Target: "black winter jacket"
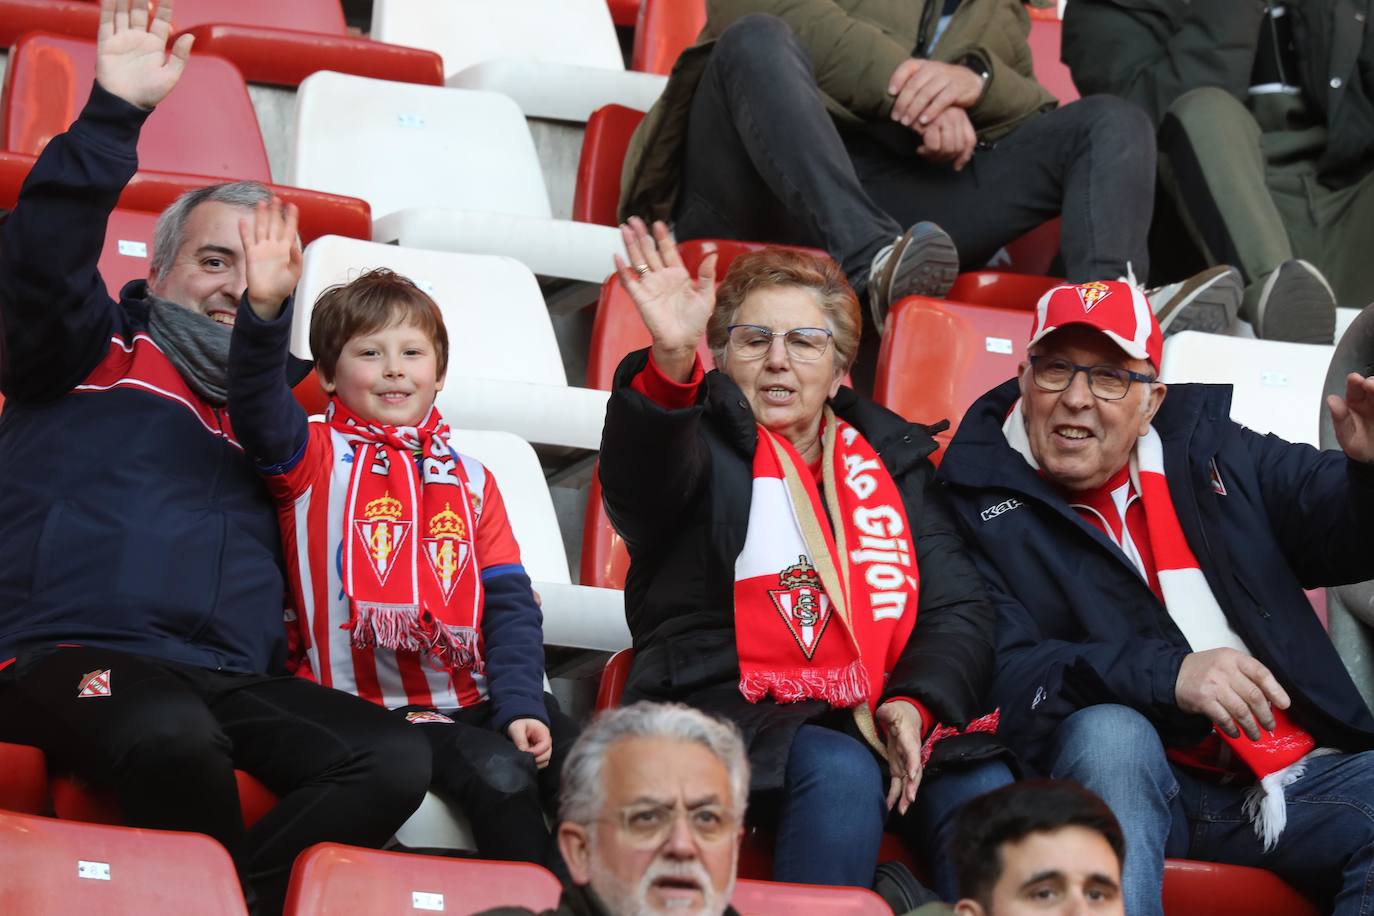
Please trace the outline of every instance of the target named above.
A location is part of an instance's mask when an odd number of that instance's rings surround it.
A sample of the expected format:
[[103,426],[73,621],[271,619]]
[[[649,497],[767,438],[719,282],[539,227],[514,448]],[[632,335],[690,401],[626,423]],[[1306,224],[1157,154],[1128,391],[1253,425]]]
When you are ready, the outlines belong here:
[[[677,700],[733,720],[742,728],[749,748],[754,790],[780,788],[792,739],[799,726],[832,711],[822,700],[780,705],[770,699],[752,705],[740,695],[733,606],[734,564],[745,540],[750,509],[756,422],[740,388],[722,372],[707,372],[693,407],[668,411],[629,387],[633,379],[648,363],[647,349],[628,355],[617,370],[602,443],[600,472],[607,511],[631,553],[624,603],[636,653],[623,700]],[[984,695],[992,669],[992,612],[978,575],[950,519],[927,457],[936,447],[929,428],[909,422],[844,387],[830,403],[838,416],[857,427],[878,453],[902,494],[909,520],[917,532],[916,547],[921,580],[917,622],[907,648],[886,681],[883,697],[906,696],[920,700],[940,723],[961,726],[986,711]],[[931,767],[998,752],[999,746],[982,734],[938,743]],[[852,719],[847,715],[831,717],[837,723]]]
[[[1186,714],[1176,706],[1174,688],[1188,644],[1164,607],[1119,548],[1086,521],[1007,442],[1001,427],[1019,392],[1014,379],[983,396],[967,413],[939,473],[950,486],[957,516],[997,608],[997,667],[992,696],[1002,710],[1000,734],[1029,764],[1043,766],[1047,740],[1061,721],[1079,708],[1102,703],[1125,704],[1148,716],[1169,745],[1187,746],[1203,738],[1211,727],[1205,717]],[[1374,514],[1374,468],[1350,461],[1343,455],[1258,434],[1229,419],[1230,386],[1173,384],[1153,424],[1162,439],[1166,476],[1181,526],[1215,597],[1238,634],[1292,695],[1294,718],[1326,745],[1352,751],[1374,748],[1374,721],[1301,589],[1374,579],[1374,556],[1367,537]]]

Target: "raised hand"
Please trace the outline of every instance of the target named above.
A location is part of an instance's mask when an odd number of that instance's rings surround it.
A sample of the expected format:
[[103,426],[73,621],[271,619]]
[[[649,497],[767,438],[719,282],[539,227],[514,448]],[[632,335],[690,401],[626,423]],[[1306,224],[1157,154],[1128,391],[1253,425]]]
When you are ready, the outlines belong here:
[[614,259],[618,275],[632,298],[652,338],[653,358],[661,372],[678,381],[687,381],[694,365],[696,349],[704,333],[715,302],[715,268],[718,254],[713,250],[703,258],[696,280],[691,277],[665,224],[660,221],[654,224],[652,237],[642,220],[632,217],[627,225],[621,225],[621,233],[629,263],[616,254]]
[[1338,395],[1328,395],[1327,402],[1331,413],[1337,441],[1349,458],[1362,462],[1374,462],[1374,378],[1366,378],[1357,373],[1350,373],[1347,377],[1346,395],[1343,399]]
[[280,199],[274,197],[271,202],[258,202],[252,217],[241,218],[239,222],[240,239],[244,248],[248,298],[250,305],[259,318],[270,321],[279,315],[286,299],[294,290],[302,270],[302,255],[297,231],[298,209],[294,204],[284,205]]
[[888,811],[896,805],[900,815],[904,815],[914,802],[923,774],[921,762],[921,738],[922,726],[921,715],[915,706],[903,700],[889,700],[877,709],[875,717],[885,730],[887,756],[891,778],[886,800]]
[[172,25],[172,0],[161,0],[151,23],[146,1],[132,0],[102,0],[97,40],[96,81],[107,91],[140,108],[152,109],[170,92],[180,78],[190,54],[193,38],[190,34],[179,36],[168,54],[167,44]]

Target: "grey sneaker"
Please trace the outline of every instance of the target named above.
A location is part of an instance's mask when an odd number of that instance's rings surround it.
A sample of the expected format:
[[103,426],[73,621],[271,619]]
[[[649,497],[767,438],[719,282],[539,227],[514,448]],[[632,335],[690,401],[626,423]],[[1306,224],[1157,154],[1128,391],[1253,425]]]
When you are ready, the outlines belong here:
[[867,293],[874,328],[881,335],[887,314],[893,304],[906,296],[915,295],[942,297],[948,292],[958,275],[959,263],[957,251],[951,237],[935,223],[919,221],[892,244],[880,250],[874,258],[870,269]]
[[1321,273],[1307,261],[1295,259],[1283,263],[1270,273],[1263,286],[1253,320],[1256,336],[1264,339],[1306,343],[1331,344],[1334,336],[1336,303],[1332,289]]
[[1227,265],[1219,265],[1199,272],[1186,280],[1145,291],[1165,338],[1184,329],[1220,334],[1228,332],[1239,310],[1243,294],[1243,287],[1239,271]]

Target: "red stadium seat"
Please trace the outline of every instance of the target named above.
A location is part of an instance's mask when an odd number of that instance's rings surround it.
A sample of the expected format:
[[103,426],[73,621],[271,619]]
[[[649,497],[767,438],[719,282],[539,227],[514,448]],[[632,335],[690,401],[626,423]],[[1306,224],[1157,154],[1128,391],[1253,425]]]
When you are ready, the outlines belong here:
[[[271,174],[256,115],[241,76],[231,63],[212,55],[193,55],[176,90],[148,117],[141,131],[138,153],[141,168],[207,175],[221,180],[250,179],[271,182]],[[95,42],[33,32],[21,38],[11,51],[0,108],[3,112],[3,143],[6,150],[37,155],[52,137],[68,128],[84,104],[94,78]]]
[[0,0],[0,47],[9,48],[23,33],[41,31],[88,39],[95,35],[98,27],[99,11],[97,5],[86,0]]
[[1052,277],[1007,273],[985,270],[960,274],[947,295],[947,299],[974,304],[1033,311],[1040,297],[1052,287],[1064,281]]
[[245,916],[246,909],[236,871],[228,853],[212,839],[196,834],[75,823],[30,815],[0,812],[0,891],[7,912],[36,916],[64,916],[75,913],[96,913],[123,916],[164,913],[194,913],[203,916]]
[[1050,10],[1034,10],[1032,17],[1028,42],[1032,55],[1034,73],[1038,81],[1064,105],[1080,97],[1068,67],[1061,60],[1062,23]]
[[[587,371],[587,387],[605,390],[611,389],[615,371],[625,354],[651,345],[651,338],[629,294],[623,287],[616,276],[612,275],[603,284],[593,324]],[[704,339],[697,350],[707,370],[713,367],[713,361]],[[723,274],[723,268],[718,268],[718,276]]]
[[612,20],[616,26],[627,27],[635,27],[641,0],[607,0],[607,5],[610,11]]
[[603,505],[599,478],[595,472],[589,487],[587,509],[585,514],[582,552],[579,582],[583,585],[623,590],[629,563],[628,555],[623,540],[610,524]]
[[971,305],[964,302],[909,296],[892,308],[880,350],[874,392],[875,400],[910,420],[929,424],[946,418],[951,422],[951,428],[935,436],[942,448],[931,459],[938,462],[967,408],[986,391],[1014,376],[1025,349],[1033,317],[1031,310]]
[[571,218],[576,221],[611,226],[618,225],[617,214],[620,191],[621,167],[631,136],[645,113],[624,106],[612,104],[596,109],[589,118],[584,135],[577,172]]
[[[117,800],[112,792],[91,789],[68,777],[54,777],[49,785],[53,808],[57,817],[67,820],[118,826],[123,824],[123,817]],[[235,771],[245,828],[251,827],[277,803],[277,797],[255,778],[243,771]]]
[[0,810],[31,814],[44,814],[48,807],[48,784],[44,753],[38,748],[26,745],[12,744],[0,742]]
[[152,253],[152,243],[157,213],[116,208],[111,214],[99,263],[99,271],[111,296],[118,299],[120,289],[130,280],[147,279]]
[[297,401],[309,415],[324,414],[330,397],[323,389],[314,368],[294,387],[293,393]]
[[791,916],[802,913],[812,916],[890,916],[891,910],[884,900],[871,890],[854,887],[839,887],[783,883],[742,878],[736,882],[731,904],[743,916]]
[[669,74],[682,50],[694,44],[707,19],[705,0],[642,0],[636,25],[631,62],[632,70],[665,75]]
[[599,712],[619,706],[622,695],[634,657],[634,649],[628,648],[614,653],[606,663],[601,676],[594,706],[595,711]]
[[1168,859],[1165,864],[1163,895],[1164,910],[1167,916],[1317,916],[1321,912],[1313,903],[1271,872],[1255,868],[1179,859]]
[[524,907],[537,912],[556,907],[562,887],[552,873],[536,865],[520,862],[498,862],[387,852],[326,843],[307,848],[297,859],[293,867],[284,916],[371,916],[375,914],[435,911],[473,913],[499,906]]

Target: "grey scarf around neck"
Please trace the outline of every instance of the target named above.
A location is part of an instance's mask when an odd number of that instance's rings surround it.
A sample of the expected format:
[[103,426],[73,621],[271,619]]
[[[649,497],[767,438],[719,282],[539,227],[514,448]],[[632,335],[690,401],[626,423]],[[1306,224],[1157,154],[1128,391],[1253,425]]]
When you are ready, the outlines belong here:
[[222,407],[227,403],[227,367],[232,327],[219,324],[201,313],[149,294],[146,299],[150,307],[149,332],[155,344],[163,351],[195,393],[213,406]]

